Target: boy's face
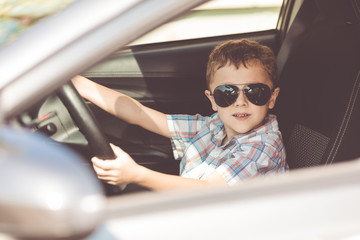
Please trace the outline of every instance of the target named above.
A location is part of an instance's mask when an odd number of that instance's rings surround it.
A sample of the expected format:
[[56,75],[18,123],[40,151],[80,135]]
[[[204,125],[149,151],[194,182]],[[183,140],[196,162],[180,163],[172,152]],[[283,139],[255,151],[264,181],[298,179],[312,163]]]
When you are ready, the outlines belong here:
[[[218,112],[220,118],[223,122],[227,135],[226,140],[228,140],[234,136],[243,133],[245,133],[262,125],[268,110],[273,108],[280,89],[276,88],[273,92],[273,85],[268,75],[261,65],[262,64],[247,64],[247,68],[241,65],[237,70],[235,66],[228,64],[215,72],[209,86],[210,90],[206,90],[205,93],[212,105],[213,110]],[[261,83],[267,85],[271,91],[271,96],[269,101],[265,105],[259,106],[254,104],[249,101],[242,90],[246,85],[255,83]],[[225,84],[230,84],[235,85],[240,89],[239,94],[235,102],[229,106],[225,107],[221,107],[217,105],[212,94],[215,88]]]

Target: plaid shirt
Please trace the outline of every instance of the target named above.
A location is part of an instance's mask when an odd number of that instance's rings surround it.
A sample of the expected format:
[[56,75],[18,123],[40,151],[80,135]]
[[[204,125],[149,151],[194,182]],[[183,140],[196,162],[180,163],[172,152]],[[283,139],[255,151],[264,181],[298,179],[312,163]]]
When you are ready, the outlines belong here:
[[199,179],[204,179],[215,171],[222,175],[229,185],[235,184],[245,178],[252,177],[269,173],[279,173],[287,170],[288,166],[285,160],[286,156],[281,134],[278,128],[278,124],[275,115],[268,115],[265,120],[265,124],[247,133],[235,136],[225,144],[221,145],[222,141],[226,135],[223,123],[220,119],[217,113],[209,117],[204,117],[200,115],[167,115],[168,125],[172,136],[171,140],[175,159],[181,160],[180,167],[180,175],[184,177]]

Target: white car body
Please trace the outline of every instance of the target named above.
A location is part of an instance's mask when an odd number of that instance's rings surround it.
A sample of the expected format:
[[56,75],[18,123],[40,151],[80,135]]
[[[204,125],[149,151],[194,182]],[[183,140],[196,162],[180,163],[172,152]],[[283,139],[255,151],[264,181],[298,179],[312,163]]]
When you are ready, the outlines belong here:
[[[106,207],[99,212],[99,222],[85,231],[84,239],[120,239],[124,240],[145,239],[223,239],[330,240],[353,240],[360,239],[360,163],[358,159],[350,162],[293,171],[282,175],[270,176],[247,181],[240,185],[229,188],[216,187],[183,191],[148,192],[108,198]],[[205,0],[148,0],[144,1],[90,0],[78,0],[64,11],[49,18],[30,29],[11,44],[0,49],[0,100],[1,118],[4,122],[51,93],[68,81],[71,77],[88,69],[112,53],[156,27],[204,1]],[[14,231],[4,232],[0,239],[12,239]],[[7,183],[1,180],[0,188],[6,188]],[[47,228],[56,227],[49,221]],[[6,220],[2,219],[0,226],[4,226]],[[81,15],[82,9],[87,9]],[[23,184],[20,180],[18,186]]]

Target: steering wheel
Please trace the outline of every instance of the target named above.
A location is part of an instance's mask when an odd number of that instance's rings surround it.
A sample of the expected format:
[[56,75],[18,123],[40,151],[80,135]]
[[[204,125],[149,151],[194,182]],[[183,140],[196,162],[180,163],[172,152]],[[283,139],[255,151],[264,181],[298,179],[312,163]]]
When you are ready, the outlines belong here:
[[87,140],[93,152],[98,158],[105,159],[115,159],[115,155],[111,147],[107,138],[101,130],[97,121],[91,111],[86,104],[83,99],[75,88],[71,82],[61,87],[58,93],[59,97],[65,106],[68,110],[75,123],[78,127]]

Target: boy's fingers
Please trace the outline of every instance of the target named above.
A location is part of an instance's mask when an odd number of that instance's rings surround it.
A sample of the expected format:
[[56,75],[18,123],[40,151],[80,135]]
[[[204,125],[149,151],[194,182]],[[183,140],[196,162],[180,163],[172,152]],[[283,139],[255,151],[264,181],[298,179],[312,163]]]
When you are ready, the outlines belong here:
[[102,161],[96,157],[92,157],[94,158],[91,158],[91,161],[95,167],[100,168],[102,168]]
[[99,177],[101,177],[99,176],[104,177],[109,175],[109,171],[103,170],[103,169],[98,167],[95,165],[93,165],[93,167],[96,173]]
[[110,162],[114,160],[103,160],[96,157],[93,157],[91,160],[94,166],[98,167],[99,168],[104,170],[108,170],[112,168],[112,162]]
[[109,183],[108,184],[114,185],[118,185],[119,184],[115,181],[109,180],[105,182]]
[[116,159],[106,160],[100,159],[97,157],[93,157],[91,160],[94,166],[95,166],[98,168],[105,170],[109,170],[113,169],[116,163],[118,163],[119,162],[115,160],[122,160],[125,156],[126,158],[127,153],[122,150],[121,148],[110,143],[110,145],[114,152],[116,156]]
[[125,152],[119,147],[111,143],[110,144],[110,145],[114,152],[117,157],[119,157],[123,155],[124,154],[126,154],[126,152]]

